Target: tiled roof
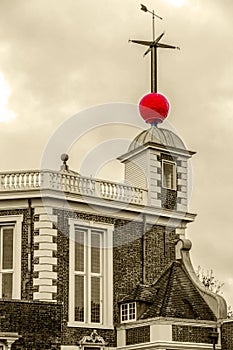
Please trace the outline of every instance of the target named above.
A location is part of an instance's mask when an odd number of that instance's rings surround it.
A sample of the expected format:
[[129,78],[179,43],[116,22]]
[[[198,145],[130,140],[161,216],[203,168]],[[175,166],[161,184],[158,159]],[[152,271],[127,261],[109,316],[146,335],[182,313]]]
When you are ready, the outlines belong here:
[[152,303],[153,301],[154,295],[157,293],[156,288],[155,288],[152,286],[140,284],[138,284],[130,293],[130,294],[123,298],[121,301],[122,302],[138,301],[148,303]]
[[194,319],[207,320],[216,320],[214,315],[191,280],[182,262],[178,261],[174,261],[169,266],[152,285],[147,285],[139,284],[132,290],[130,294],[123,298],[121,302],[137,301],[144,302],[147,306],[144,312],[140,315],[139,319],[145,319],[162,316],[163,317],[170,317]]

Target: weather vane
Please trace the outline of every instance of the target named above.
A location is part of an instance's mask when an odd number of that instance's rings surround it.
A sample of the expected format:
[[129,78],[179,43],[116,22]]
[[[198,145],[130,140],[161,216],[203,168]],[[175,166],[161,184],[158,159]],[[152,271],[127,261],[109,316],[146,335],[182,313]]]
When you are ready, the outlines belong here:
[[163,37],[165,33],[160,34],[155,40],[155,17],[159,18],[161,21],[162,19],[163,18],[155,14],[154,10],[152,11],[148,10],[146,6],[142,4],[141,5],[141,10],[145,12],[149,12],[152,16],[152,31],[153,39],[152,41],[132,40],[128,40],[131,42],[150,47],[148,49],[144,54],[145,57],[150,51],[151,53],[151,92],[157,92],[157,48],[165,48],[176,49],[180,49],[179,47],[166,44],[160,43],[161,38]]

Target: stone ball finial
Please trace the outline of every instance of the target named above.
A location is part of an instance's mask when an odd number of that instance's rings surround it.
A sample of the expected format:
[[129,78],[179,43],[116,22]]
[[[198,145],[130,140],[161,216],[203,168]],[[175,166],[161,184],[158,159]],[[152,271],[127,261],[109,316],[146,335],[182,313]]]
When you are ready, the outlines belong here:
[[65,153],[61,155],[61,159],[64,163],[68,161],[69,157],[67,153],[66,155]]
[[59,170],[64,171],[68,171],[69,169],[68,165],[65,163],[67,162],[69,158],[68,154],[65,154],[65,153],[61,155],[61,159],[63,162],[62,166],[61,164],[61,169]]

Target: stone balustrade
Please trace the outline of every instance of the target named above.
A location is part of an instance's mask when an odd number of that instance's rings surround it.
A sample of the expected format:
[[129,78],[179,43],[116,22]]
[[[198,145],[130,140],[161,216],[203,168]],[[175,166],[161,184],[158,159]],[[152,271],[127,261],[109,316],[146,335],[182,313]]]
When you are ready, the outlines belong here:
[[33,170],[31,171],[16,171],[0,173],[0,192],[38,190],[52,190],[65,193],[69,193],[82,195],[100,198],[108,200],[112,200],[125,202],[129,202],[137,204],[146,204],[147,200],[147,190],[138,188],[119,183],[96,179],[89,177],[84,177],[74,173],[62,172],[46,170],[38,171],[40,170]]

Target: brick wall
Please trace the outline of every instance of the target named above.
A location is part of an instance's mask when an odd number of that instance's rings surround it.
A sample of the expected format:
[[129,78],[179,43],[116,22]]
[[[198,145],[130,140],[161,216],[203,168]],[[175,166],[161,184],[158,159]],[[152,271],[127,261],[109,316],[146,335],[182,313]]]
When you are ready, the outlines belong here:
[[146,232],[144,241],[145,247],[146,274],[145,279],[145,283],[149,284],[153,283],[159,276],[162,271],[171,261],[175,259],[175,245],[178,239],[178,235],[176,235],[175,230],[170,229],[167,227],[155,225]]
[[[63,328],[62,337],[62,345],[69,345],[71,346],[78,345],[78,342],[85,336],[90,335],[93,331],[93,327],[92,329],[88,328],[84,328],[68,327],[68,328],[64,326]],[[114,330],[102,329],[98,329],[98,326],[96,326],[97,331],[99,336],[103,337],[106,342],[107,342],[109,347],[116,347],[116,331]]]
[[138,283],[142,282],[142,224],[134,222],[117,222],[115,226],[114,236],[113,265],[113,273],[114,295],[114,322],[119,322],[118,309],[118,302],[132,290]]
[[52,349],[59,349],[61,333],[61,321],[62,317],[61,312],[61,306],[55,303],[22,301],[8,301],[0,300],[0,332],[17,332],[22,337],[14,343],[11,350],[20,349],[28,349],[26,350],[34,349],[47,350]]
[[222,350],[232,350],[233,348],[233,321],[229,322],[224,322],[221,328],[221,336]]
[[150,326],[140,326],[142,327],[137,327],[129,329],[126,329],[126,345],[129,345],[143,343],[150,342]]
[[185,326],[173,325],[172,328],[172,340],[174,341],[183,342],[204,343],[211,344],[210,334],[213,330],[213,328],[201,327]]

